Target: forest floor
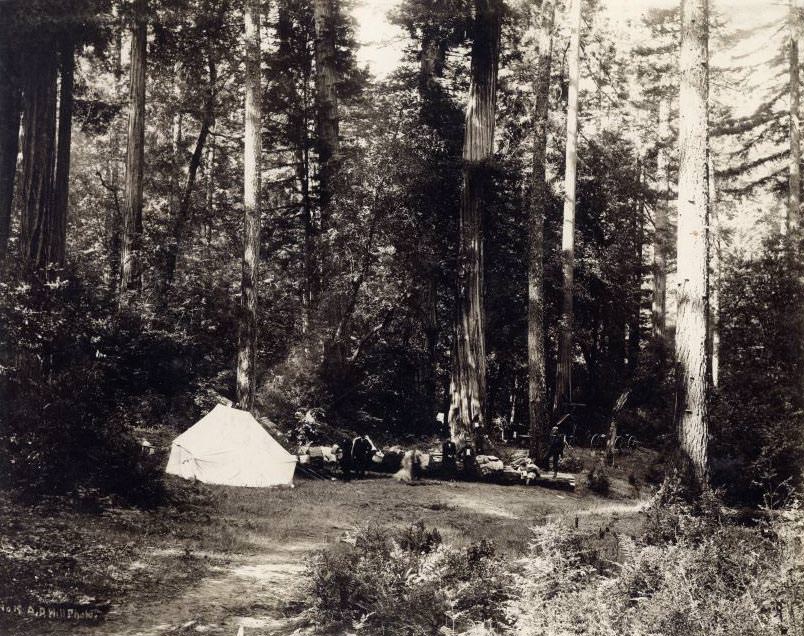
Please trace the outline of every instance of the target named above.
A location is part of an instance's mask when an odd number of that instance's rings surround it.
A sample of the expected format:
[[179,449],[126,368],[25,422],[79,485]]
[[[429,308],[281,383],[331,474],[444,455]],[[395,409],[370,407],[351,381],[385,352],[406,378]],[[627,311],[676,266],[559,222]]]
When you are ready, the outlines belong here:
[[[648,491],[638,492],[627,480],[636,467],[647,467],[653,459],[649,453],[637,450],[614,470],[610,495],[604,499],[588,491],[580,474],[575,492],[532,487],[424,480],[408,486],[380,475],[353,482],[298,480],[295,489],[261,490],[187,485],[179,480],[169,480],[172,503],[155,511],[117,508],[80,512],[56,500],[26,508],[0,495],[0,635],[96,634],[106,636],[188,636],[192,634],[235,635],[242,625],[247,636],[288,634],[310,629],[300,617],[306,597],[306,568],[311,554],[340,540],[359,524],[404,525],[420,520],[439,529],[446,543],[464,545],[483,539],[493,539],[499,552],[513,556],[523,553],[530,539],[530,528],[552,519],[594,532],[603,538],[611,531],[638,533]],[[108,612],[100,622],[17,615],[19,609],[51,607],[60,602],[85,603],[89,608],[108,603]],[[587,455],[583,460],[587,467],[595,460]]]

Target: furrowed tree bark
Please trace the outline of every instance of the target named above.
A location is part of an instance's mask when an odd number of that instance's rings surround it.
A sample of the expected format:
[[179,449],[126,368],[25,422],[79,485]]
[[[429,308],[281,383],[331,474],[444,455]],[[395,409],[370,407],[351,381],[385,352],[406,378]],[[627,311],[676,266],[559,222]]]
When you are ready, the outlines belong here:
[[568,59],[569,87],[567,113],[567,129],[565,183],[562,236],[563,297],[560,327],[558,364],[553,407],[554,416],[559,416],[566,402],[571,401],[571,384],[573,337],[574,234],[575,228],[576,182],[578,118],[578,97],[580,42],[581,0],[573,0],[569,15],[571,31]]
[[257,298],[257,281],[259,265],[260,243],[260,182],[261,136],[261,63],[260,40],[260,0],[246,0],[244,13],[245,29],[245,113],[244,184],[244,247],[242,270],[237,372],[236,377],[237,399],[240,409],[253,410],[256,384]]
[[19,146],[19,134],[21,109],[19,79],[16,72],[14,54],[8,45],[0,45],[0,261],[6,259],[13,207],[14,187]]
[[676,359],[678,387],[678,433],[681,456],[696,489],[704,488],[708,479],[708,415],[707,410],[708,376],[706,367],[707,329],[709,307],[708,264],[708,110],[708,0],[681,0],[679,155],[677,268],[678,285],[677,296]]
[[801,160],[800,141],[800,97],[799,74],[799,30],[798,9],[796,0],[789,0],[789,118],[790,140],[788,209],[786,221],[787,241],[789,255],[794,257],[798,248],[800,225],[800,195],[801,185],[800,164]]
[[528,358],[529,382],[528,389],[530,458],[543,458],[541,439],[546,422],[546,374],[544,316],[544,223],[548,192],[545,158],[546,152],[550,78],[552,55],[552,34],[555,12],[555,6],[552,0],[543,0],[538,17],[538,58],[534,86],[534,129],[532,197],[529,223],[528,337]]
[[148,0],[135,0],[134,9],[134,22],[131,33],[128,145],[127,150],[123,229],[121,252],[120,296],[121,303],[125,304],[129,299],[129,292],[138,292],[142,287],[142,229],[144,150],[147,37],[147,22]]
[[486,369],[484,331],[482,202],[485,189],[489,186],[489,165],[492,159],[496,102],[496,86],[500,39],[502,4],[501,0],[475,0],[474,40],[472,47],[471,75],[463,153],[463,188],[459,224],[458,285],[454,349],[450,389],[451,401],[448,419],[452,438],[461,445],[471,441],[481,447],[486,424],[485,413]]
[[652,322],[653,336],[660,344],[664,346],[666,335],[666,283],[668,228],[668,209],[670,196],[669,177],[669,163],[666,144],[668,143],[670,134],[669,119],[669,104],[667,99],[661,99],[659,106],[659,144],[657,158],[657,178],[659,191],[655,207],[653,254],[653,279]]
[[57,249],[54,254],[54,238],[58,230],[58,223],[54,217],[54,187],[56,152],[57,78],[58,60],[55,47],[45,45],[25,56],[28,67],[23,86],[24,120],[22,175],[21,258],[31,270],[44,271],[64,249]]
[[319,163],[319,182],[320,230],[323,235],[327,232],[329,221],[331,200],[333,195],[334,179],[337,169],[339,149],[339,121],[337,87],[336,48],[336,34],[337,0],[314,0],[315,50],[316,74],[317,135],[316,146]]

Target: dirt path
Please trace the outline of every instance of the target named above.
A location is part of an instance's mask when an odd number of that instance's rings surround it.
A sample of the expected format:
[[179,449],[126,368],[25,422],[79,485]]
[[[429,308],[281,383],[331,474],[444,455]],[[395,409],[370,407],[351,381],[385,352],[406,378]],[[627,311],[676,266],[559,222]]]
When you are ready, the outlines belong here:
[[[113,534],[128,551],[114,567],[116,581],[121,571],[141,577],[129,581],[127,592],[115,594],[120,588],[110,587],[112,606],[104,622],[98,625],[23,621],[15,625],[14,636],[75,634],[82,636],[187,636],[198,634],[235,636],[242,625],[245,636],[278,636],[305,631],[298,618],[304,602],[305,569],[312,553],[340,540],[344,532],[359,524],[403,525],[421,519],[429,526],[438,528],[446,541],[460,546],[485,538],[493,539],[501,553],[520,554],[528,544],[531,527],[555,518],[597,530],[610,520],[636,514],[641,504],[632,500],[607,501],[588,494],[570,493],[539,488],[470,483],[424,482],[412,487],[379,478],[345,484],[338,482],[300,482],[296,489],[284,491],[223,489],[211,491],[212,501],[192,513],[128,516],[110,521],[110,527],[97,527],[98,518],[75,516],[68,521],[73,533],[93,529],[92,541],[101,541]],[[118,554],[110,546],[107,555]]]
[[[303,599],[303,577],[306,557],[321,546],[316,544],[302,543],[276,550],[233,560],[227,566],[214,566],[206,577],[177,597],[155,601],[147,604],[114,608],[109,614],[103,626],[80,632],[108,636],[173,636],[195,634],[235,634],[242,625],[246,634],[267,634],[278,635],[292,633],[298,626],[298,619],[287,615],[289,609],[297,606]],[[208,555],[214,559],[224,555]]]

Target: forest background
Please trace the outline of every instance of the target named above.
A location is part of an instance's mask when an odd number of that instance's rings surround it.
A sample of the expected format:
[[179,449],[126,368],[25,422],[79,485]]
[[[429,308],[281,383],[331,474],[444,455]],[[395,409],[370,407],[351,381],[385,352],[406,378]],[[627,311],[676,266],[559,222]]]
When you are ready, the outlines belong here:
[[[405,0],[390,11],[400,63],[375,73],[361,61],[355,6],[330,0],[247,3],[264,18],[257,93],[263,112],[250,138],[244,105],[250,81],[242,2],[199,0],[75,0],[57,3],[38,0],[24,6],[4,2],[0,54],[3,136],[0,154],[0,304],[2,315],[0,454],[3,472],[21,492],[108,490],[148,499],[159,481],[137,472],[138,445],[143,436],[162,446],[223,396],[241,402],[272,421],[290,446],[351,431],[411,442],[442,432],[436,413],[451,413],[460,276],[465,117],[476,31],[474,5],[460,0]],[[502,9],[493,152],[484,163],[481,236],[485,382],[482,429],[493,438],[504,425],[536,433],[570,409],[579,441],[606,429],[618,396],[631,390],[618,425],[645,445],[672,452],[678,413],[672,355],[678,92],[678,9],[662,5],[632,16],[623,5],[584,2],[580,33],[580,90],[573,324],[569,387],[556,398],[562,303],[561,236],[571,32],[557,6],[548,75],[545,169],[547,188],[534,195],[535,77],[540,3],[507,3]],[[734,500],[780,504],[800,485],[803,459],[800,260],[790,259],[784,244],[801,211],[792,209],[790,147],[799,74],[791,54],[798,37],[799,9],[775,6],[758,18],[754,3],[712,12],[710,41],[712,60],[709,104],[711,173],[713,334],[710,415],[711,482]],[[535,200],[543,207],[543,405],[565,403],[534,427],[528,351],[530,253]],[[261,160],[253,202],[243,198],[249,146]],[[251,284],[245,284],[242,263],[253,237]],[[243,355],[244,324],[256,335],[254,351]]]

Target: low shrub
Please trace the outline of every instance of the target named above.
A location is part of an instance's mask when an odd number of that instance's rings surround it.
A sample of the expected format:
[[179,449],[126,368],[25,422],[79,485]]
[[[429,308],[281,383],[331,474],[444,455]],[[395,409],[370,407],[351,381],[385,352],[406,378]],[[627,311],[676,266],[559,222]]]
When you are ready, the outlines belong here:
[[559,462],[559,468],[563,471],[571,473],[580,473],[584,468],[584,464],[582,459],[575,454],[569,453],[561,458]]
[[604,495],[608,495],[610,488],[610,481],[606,470],[602,464],[598,464],[589,471],[587,478],[587,485],[589,489],[598,494]]
[[318,553],[309,565],[311,606],[308,618],[323,628],[348,628],[358,634],[435,634],[445,626],[451,630],[461,631],[483,623],[493,629],[507,625],[506,604],[510,599],[511,580],[500,559],[496,557],[493,544],[485,541],[460,549],[444,545],[438,530],[428,530],[421,521],[401,530],[369,526],[357,530],[344,545]]
[[678,504],[660,522],[667,524],[664,541],[657,532],[638,539],[618,535],[618,567],[602,568],[584,558],[595,538],[555,524],[535,528],[533,545],[517,578],[518,597],[511,605],[511,618],[516,624],[516,632],[523,636],[542,634],[566,636],[582,633],[592,636],[612,636],[616,634],[678,636],[761,636],[796,632],[804,622],[804,550],[800,538],[804,525],[804,517],[800,510],[790,510],[764,529],[723,524],[719,517]]

